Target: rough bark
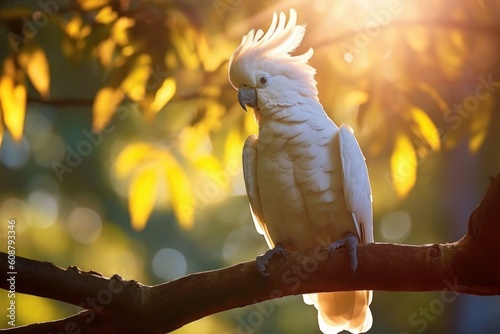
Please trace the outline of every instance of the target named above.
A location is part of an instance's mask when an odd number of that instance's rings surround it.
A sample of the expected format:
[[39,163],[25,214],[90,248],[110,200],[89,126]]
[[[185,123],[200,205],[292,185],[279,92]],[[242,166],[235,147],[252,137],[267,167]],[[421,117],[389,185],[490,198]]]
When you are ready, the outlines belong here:
[[[171,331],[210,314],[284,296],[315,292],[369,289],[389,291],[428,291],[449,290],[459,293],[479,295],[500,295],[500,253],[497,248],[500,243],[500,173],[492,181],[481,203],[470,216],[467,234],[457,242],[444,244],[414,245],[389,244],[383,243],[358,245],[358,269],[353,277],[350,271],[348,256],[344,248],[331,255],[322,247],[297,253],[287,253],[286,260],[278,256],[273,258],[268,265],[269,276],[263,276],[257,271],[255,261],[246,262],[222,269],[188,275],[173,281],[153,286],[147,286],[135,281],[127,281],[116,275],[111,278],[106,278],[95,272],[83,272],[74,267],[63,269],[52,264],[18,257],[17,261],[16,292],[30,294],[84,306],[87,310],[66,319],[4,330],[10,333],[38,333],[42,332],[65,333],[161,333]],[[7,254],[0,253],[0,288],[9,289],[5,275],[7,268]]]

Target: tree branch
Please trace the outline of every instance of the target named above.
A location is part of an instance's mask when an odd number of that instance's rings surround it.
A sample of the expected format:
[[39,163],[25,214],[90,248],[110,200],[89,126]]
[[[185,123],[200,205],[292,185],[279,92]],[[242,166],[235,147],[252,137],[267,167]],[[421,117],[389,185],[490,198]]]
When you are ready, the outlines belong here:
[[[421,20],[394,20],[385,25],[379,23],[378,27],[382,30],[390,28],[403,29],[410,27],[420,26],[431,27],[434,29],[452,29],[471,32],[469,31],[487,35],[498,36],[500,30],[500,26],[495,24],[487,24],[471,21],[442,20],[430,19],[423,19]],[[313,46],[316,49],[326,46],[330,46],[342,42],[353,42],[349,40],[352,39],[358,34],[366,34],[367,27],[362,27],[364,28],[350,30],[338,35],[329,37],[322,40]]]
[[[17,275],[15,284],[16,292],[25,293],[58,300],[81,306],[88,309],[67,319],[9,329],[9,333],[59,332],[79,329],[86,333],[131,333],[139,331],[143,333],[160,333],[174,330],[186,324],[211,314],[283,296],[317,292],[357,290],[366,289],[390,291],[429,291],[448,290],[460,293],[480,295],[500,295],[500,254],[497,250],[500,239],[500,174],[494,178],[481,203],[471,215],[467,234],[459,241],[447,244],[409,245],[380,243],[374,244],[362,244],[358,246],[358,269],[353,278],[350,272],[348,256],[343,248],[330,256],[326,250],[322,248],[287,254],[286,261],[279,257],[272,258],[268,267],[269,277],[264,277],[257,271],[255,261],[245,262],[223,269],[193,274],[157,286],[147,286],[135,281],[127,281],[116,275],[111,278],[106,278],[95,272],[83,272],[74,267],[63,269],[48,263],[17,257],[16,262]],[[0,270],[3,276],[7,271],[7,254],[0,253]],[[1,277],[0,287],[9,290],[8,277]]]

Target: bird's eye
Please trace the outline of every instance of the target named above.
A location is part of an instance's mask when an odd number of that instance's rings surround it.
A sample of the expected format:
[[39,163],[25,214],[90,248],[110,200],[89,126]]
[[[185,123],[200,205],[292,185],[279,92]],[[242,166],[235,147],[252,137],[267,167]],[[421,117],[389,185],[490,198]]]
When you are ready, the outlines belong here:
[[262,84],[266,84],[268,82],[268,78],[266,77],[261,77],[260,80],[261,85]]

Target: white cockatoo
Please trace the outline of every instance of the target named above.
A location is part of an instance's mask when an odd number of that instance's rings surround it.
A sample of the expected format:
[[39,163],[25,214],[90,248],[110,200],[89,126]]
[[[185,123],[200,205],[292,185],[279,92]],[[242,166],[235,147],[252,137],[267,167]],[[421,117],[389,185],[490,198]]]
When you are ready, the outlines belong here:
[[[327,247],[332,251],[342,246],[346,246],[351,257],[351,266],[354,271],[357,265],[356,243],[374,243],[372,221],[372,197],[365,160],[350,127],[344,124],[339,127],[328,117],[318,99],[314,68],[307,64],[314,51],[310,49],[302,55],[291,55],[301,42],[305,32],[305,25],[296,25],[297,13],[291,8],[288,23],[284,13],[274,14],[272,22],[267,32],[251,30],[242,40],[232,56],[229,65],[229,79],[233,87],[238,90],[238,99],[244,110],[248,106],[253,108],[259,127],[259,135],[251,135],[246,141],[243,152],[243,168],[246,187],[255,225],[258,232],[263,234],[271,250],[257,260],[257,264],[263,275],[270,257],[277,252],[306,250],[320,246]],[[369,307],[372,300],[372,291],[347,291],[304,295],[306,303],[314,305],[318,311],[319,328],[324,333],[337,333],[345,329],[355,334],[368,331],[372,325],[372,316]]]

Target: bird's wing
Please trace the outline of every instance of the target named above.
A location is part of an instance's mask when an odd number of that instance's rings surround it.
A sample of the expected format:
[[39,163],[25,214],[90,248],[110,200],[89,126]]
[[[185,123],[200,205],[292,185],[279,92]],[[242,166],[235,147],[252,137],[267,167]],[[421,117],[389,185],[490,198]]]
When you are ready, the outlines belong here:
[[358,234],[361,242],[374,243],[373,232],[372,194],[365,160],[351,127],[345,124],[341,124],[339,131],[339,138],[340,154],[342,165],[344,193],[347,209],[352,213]]
[[263,213],[260,198],[256,172],[257,166],[257,143],[258,137],[255,135],[250,135],[244,144],[242,162],[243,160],[243,167],[244,179],[252,215],[256,229],[259,233],[265,236],[268,243],[270,242],[268,235],[266,226],[263,219]]

